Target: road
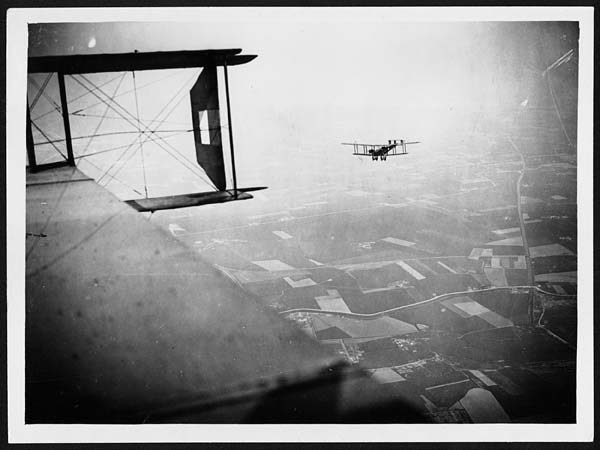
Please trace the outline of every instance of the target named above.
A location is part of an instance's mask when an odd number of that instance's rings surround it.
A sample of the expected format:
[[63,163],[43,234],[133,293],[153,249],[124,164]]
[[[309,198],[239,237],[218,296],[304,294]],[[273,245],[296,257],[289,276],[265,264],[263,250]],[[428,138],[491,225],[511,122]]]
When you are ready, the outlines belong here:
[[[508,141],[514,149],[520,156],[522,164],[522,169],[519,177],[517,181],[517,205],[518,215],[524,250],[529,283],[532,287],[535,283],[531,262],[530,252],[527,239],[524,220],[522,211],[521,196],[521,183],[526,171],[526,163],[523,154],[520,150],[508,136],[507,138]],[[534,320],[533,316],[534,290],[531,294],[529,309],[530,323],[533,324]]]
[[350,318],[369,320],[375,319],[391,313],[419,306],[459,295],[468,295],[477,292],[485,292],[507,290],[516,290],[529,292],[536,291],[548,295],[573,298],[576,295],[558,294],[545,291],[536,286],[530,285],[525,286],[513,286],[493,287],[489,288],[465,291],[460,291],[443,294],[422,301],[385,310],[374,313],[359,313],[345,312],[308,308],[300,308],[281,311],[279,315],[288,315],[294,313],[308,313],[334,315]]

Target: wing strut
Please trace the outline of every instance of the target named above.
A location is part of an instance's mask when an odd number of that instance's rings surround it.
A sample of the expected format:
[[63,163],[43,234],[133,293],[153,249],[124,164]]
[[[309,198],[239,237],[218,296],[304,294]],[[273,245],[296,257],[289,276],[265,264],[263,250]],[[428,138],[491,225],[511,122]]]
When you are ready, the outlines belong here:
[[225,82],[226,94],[227,110],[228,120],[229,140],[231,156],[232,172],[233,179],[234,197],[236,200],[238,197],[237,184],[235,164],[234,151],[234,147],[232,129],[231,109],[230,104],[229,85],[228,81],[228,77],[227,56],[224,59],[224,68]]
[[65,134],[65,140],[67,151],[67,155],[68,165],[75,166],[71,137],[70,124],[69,119],[68,106],[65,86],[64,75],[62,72],[57,73],[59,85],[60,96],[61,104],[61,109],[63,117],[64,126]]
[[[59,72],[57,74],[61,104],[60,108],[62,113],[65,133],[65,142],[67,150],[67,156],[64,161],[52,162],[38,165],[35,153],[35,144],[33,138],[31,126],[34,126],[46,137],[44,133],[34,124],[31,118],[29,101],[27,99],[27,106],[26,110],[27,114],[26,137],[26,146],[28,155],[29,167],[30,172],[34,173],[42,170],[65,166],[75,166],[75,162],[72,145],[69,117],[67,102],[67,98],[63,73]],[[57,149],[62,156],[62,152]],[[45,88],[45,84],[41,89]]]
[[37,164],[35,152],[33,136],[32,131],[32,124],[30,114],[30,109],[29,102],[27,102],[27,107],[26,111],[27,115],[26,120],[27,121],[26,126],[26,145],[29,165],[31,170],[34,171],[37,169]]

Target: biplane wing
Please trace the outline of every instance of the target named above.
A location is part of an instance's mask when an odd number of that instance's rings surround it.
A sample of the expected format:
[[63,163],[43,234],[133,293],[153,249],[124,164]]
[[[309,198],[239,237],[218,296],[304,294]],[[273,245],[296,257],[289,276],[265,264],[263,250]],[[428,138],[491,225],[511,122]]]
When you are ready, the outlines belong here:
[[26,200],[26,370],[25,379],[26,423],[136,423],[147,422],[238,423],[242,422],[277,423],[420,421],[424,419],[390,390],[342,363],[340,359],[273,311],[265,309],[255,297],[204,260],[190,248],[134,211],[76,168],[62,167],[27,175]]
[[226,65],[231,66],[247,63],[255,59],[257,55],[238,55],[243,51],[239,49],[219,49],[213,50],[177,51],[161,52],[141,52],[113,54],[97,54],[46,56],[30,57],[28,61],[28,73],[57,73],[65,75],[74,74],[168,69],[175,69],[197,67],[222,66]]
[[230,202],[228,201],[249,199],[253,197],[248,192],[266,189],[266,187],[253,187],[249,188],[237,188],[237,199],[233,190],[218,191],[197,193],[158,197],[129,200],[124,201],[139,212],[151,212],[159,210],[171,209],[175,209],[208,204]]
[[385,144],[373,144],[363,143],[359,143],[353,142],[355,143],[342,143],[342,145],[347,145],[352,146],[356,145],[361,146],[378,148],[387,145]]
[[421,143],[417,141],[406,142],[399,139],[398,140],[390,141],[386,144],[381,144],[351,143],[342,143],[342,145],[352,146],[354,151],[352,155],[365,156],[374,156],[384,155],[385,157],[390,156],[403,155],[407,154],[406,145]]
[[203,66],[207,71],[201,74],[190,95],[193,115],[215,120],[215,68],[223,64],[227,81],[227,65],[246,62],[254,57],[238,55],[238,50],[219,51],[29,58],[29,71],[57,71],[68,154],[63,164],[37,165],[29,119],[27,131],[28,166],[26,193],[25,354],[25,423],[135,423],[148,422],[229,423],[252,422],[266,423],[363,422],[421,422],[426,420],[392,390],[373,382],[368,375],[353,368],[273,311],[262,306],[260,300],[202,258],[197,252],[135,212],[249,198],[252,188],[236,188],[228,190],[222,182],[222,152],[219,135],[196,139],[197,161],[219,188],[213,192],[134,200],[124,203],[74,166],[64,76],[80,72]]
[[[67,91],[64,77],[80,74],[128,71],[134,72],[139,71],[165,69],[202,68],[200,75],[190,91],[191,116],[197,164],[206,174],[216,191],[193,193],[149,198],[146,190],[146,198],[130,200],[126,202],[140,211],[150,211],[193,206],[253,198],[248,192],[264,188],[251,188],[238,189],[237,183],[229,92],[228,67],[247,63],[255,59],[257,55],[240,55],[242,49],[223,49],[217,50],[104,54],[29,57],[28,62],[28,73],[57,73],[60,95],[60,110],[63,119],[66,149],[65,160],[46,164],[37,164],[35,146],[32,135],[32,121],[30,117],[28,104],[27,121],[27,147],[30,172],[64,166],[75,166],[75,161],[79,156],[74,155],[73,149]],[[222,67],[224,72],[227,113],[233,184],[232,189],[227,189],[221,132],[219,94],[217,75],[217,67]],[[206,120],[209,132],[203,137],[201,131],[201,120]],[[145,130],[147,134],[152,131]]]

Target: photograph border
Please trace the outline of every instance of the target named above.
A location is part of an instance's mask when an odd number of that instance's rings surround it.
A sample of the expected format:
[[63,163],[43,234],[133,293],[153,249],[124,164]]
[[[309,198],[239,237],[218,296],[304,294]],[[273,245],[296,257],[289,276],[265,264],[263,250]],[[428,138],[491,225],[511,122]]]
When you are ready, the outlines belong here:
[[[293,20],[334,15],[336,20],[356,17],[355,8],[307,8],[303,7],[265,8],[243,7],[201,8],[56,8],[8,9],[6,20],[6,150],[7,286],[7,333],[8,443],[191,442],[370,442],[374,436],[378,442],[584,442],[593,440],[594,423],[593,280],[593,183],[593,92],[594,9],[590,7],[433,7],[402,9],[403,20],[415,22],[528,21],[578,21],[580,25],[579,51],[577,168],[578,212],[578,287],[577,424],[470,424],[316,425],[78,425],[25,425],[24,420],[25,380],[24,335],[25,313],[25,152],[17,149],[25,149],[25,107],[27,64],[27,24],[36,22],[191,21],[201,13],[204,20],[228,20],[236,16],[244,20],[269,17],[275,20]],[[360,19],[384,17],[400,7],[363,7]]]

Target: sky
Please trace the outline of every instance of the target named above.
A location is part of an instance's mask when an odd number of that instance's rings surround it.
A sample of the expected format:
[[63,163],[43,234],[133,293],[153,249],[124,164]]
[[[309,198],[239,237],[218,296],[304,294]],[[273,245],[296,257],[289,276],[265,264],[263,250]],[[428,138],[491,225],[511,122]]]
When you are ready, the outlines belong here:
[[[365,18],[358,13],[340,18],[333,14],[294,18],[291,14],[280,20],[254,15],[252,20],[242,20],[241,16],[199,19],[193,22],[158,22],[39,24],[30,26],[29,55],[102,53],[240,48],[247,54],[257,54],[258,58],[250,63],[230,69],[232,118],[239,173],[258,173],[259,178],[267,175],[266,183],[285,183],[292,173],[301,185],[314,182],[310,177],[310,164],[330,164],[333,170],[352,170],[358,166],[341,142],[385,143],[389,139],[403,138],[422,142],[414,150],[423,153],[444,151],[485,117],[498,121],[515,110],[528,98],[528,86],[537,82],[547,61],[534,51],[538,36],[527,23],[467,22],[403,22],[401,16],[371,15]],[[182,77],[174,76],[139,94],[139,103],[147,112],[157,108],[183,85]],[[188,107],[184,101],[175,116],[187,121]],[[156,81],[157,73],[138,74],[138,84],[143,85],[143,76]],[[258,170],[266,162],[277,169],[265,174]],[[131,96],[120,100],[134,111],[135,105]],[[95,130],[89,121],[79,132],[85,134]],[[181,147],[194,146],[189,138],[181,137]],[[83,88],[70,81],[70,95]],[[303,166],[302,172],[292,163],[297,155]],[[97,84],[108,78],[107,74],[95,77]],[[125,78],[121,89],[133,80]],[[222,123],[227,122],[222,108]],[[106,89],[111,90],[115,84],[107,84]]]

